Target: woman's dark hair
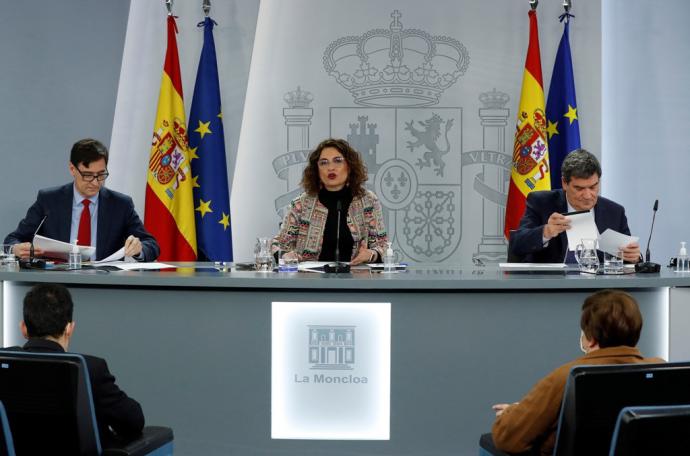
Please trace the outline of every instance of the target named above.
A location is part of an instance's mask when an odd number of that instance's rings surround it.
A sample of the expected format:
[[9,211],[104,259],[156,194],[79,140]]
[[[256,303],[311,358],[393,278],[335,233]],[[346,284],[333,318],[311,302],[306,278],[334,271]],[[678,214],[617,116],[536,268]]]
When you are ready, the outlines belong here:
[[318,161],[323,150],[330,147],[337,149],[343,156],[349,168],[349,173],[347,183],[351,190],[353,197],[361,197],[365,192],[364,184],[368,178],[366,167],[363,162],[359,153],[350,146],[348,142],[342,139],[329,138],[321,142],[310,154],[308,158],[308,163],[304,170],[301,184],[308,195],[317,195],[322,185],[319,176]]
[[637,303],[633,297],[627,293],[617,290],[603,290],[593,294],[586,299],[583,305],[580,326],[587,339],[596,341],[600,348],[619,346],[626,346],[635,347],[639,339],[643,323],[642,317]]

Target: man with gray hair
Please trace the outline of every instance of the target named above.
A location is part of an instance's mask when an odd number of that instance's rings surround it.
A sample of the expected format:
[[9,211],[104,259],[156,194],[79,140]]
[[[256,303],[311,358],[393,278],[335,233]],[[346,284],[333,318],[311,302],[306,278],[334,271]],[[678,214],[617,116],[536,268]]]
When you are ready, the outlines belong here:
[[[602,233],[609,228],[626,235],[630,234],[624,207],[610,200],[599,196],[601,172],[601,167],[596,157],[585,149],[579,149],[567,155],[561,167],[562,179],[562,189],[532,192],[527,197],[526,208],[518,229],[511,234],[511,245],[512,253],[527,262],[548,263],[563,262],[566,257],[568,243],[565,231],[570,229],[570,218],[563,214],[571,212],[592,210],[598,230]],[[622,247],[625,262],[636,263],[640,260],[640,248],[637,241]]]

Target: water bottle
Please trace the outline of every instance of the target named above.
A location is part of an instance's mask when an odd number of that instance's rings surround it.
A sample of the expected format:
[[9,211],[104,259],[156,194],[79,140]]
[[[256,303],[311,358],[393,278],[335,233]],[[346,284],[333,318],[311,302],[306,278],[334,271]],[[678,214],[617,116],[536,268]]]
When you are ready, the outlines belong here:
[[72,245],[72,249],[69,254],[68,269],[72,270],[81,269],[82,265],[82,256],[78,246],[76,242]]
[[690,272],[690,266],[686,246],[686,242],[681,242],[681,247],[678,255],[676,267],[676,272]]
[[395,271],[395,259],[394,252],[392,248],[392,243],[388,243],[388,245],[383,258],[384,266],[384,272],[390,273]]

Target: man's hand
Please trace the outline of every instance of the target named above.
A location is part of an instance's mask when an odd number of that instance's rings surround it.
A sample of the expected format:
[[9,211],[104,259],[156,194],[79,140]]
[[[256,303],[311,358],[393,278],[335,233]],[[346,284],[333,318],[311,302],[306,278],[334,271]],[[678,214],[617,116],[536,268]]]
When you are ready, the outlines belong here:
[[139,255],[142,251],[142,246],[141,241],[136,236],[130,235],[125,242],[124,249],[124,253],[125,257],[133,257]]
[[[26,241],[25,243],[21,243],[13,245],[13,252],[16,257],[25,260],[29,259],[30,255],[31,243]],[[34,248],[34,257],[38,257],[44,254],[42,249],[38,248]]]
[[543,237],[547,239],[551,239],[555,237],[566,230],[570,229],[570,218],[567,217],[557,212],[553,212],[549,218],[546,225],[544,225],[543,233]]
[[367,248],[367,241],[363,239],[360,243],[358,252],[355,258],[351,261],[351,265],[356,265],[364,263],[368,263],[372,261],[376,254],[376,251]]
[[638,263],[640,260],[640,245],[636,242],[632,242],[625,246],[621,247],[621,251],[623,254],[623,260],[629,263]]
[[492,406],[492,410],[494,410],[496,414],[496,418],[502,415],[506,409],[512,405],[518,404],[518,402],[516,402],[512,404],[500,403],[502,404],[496,404]]

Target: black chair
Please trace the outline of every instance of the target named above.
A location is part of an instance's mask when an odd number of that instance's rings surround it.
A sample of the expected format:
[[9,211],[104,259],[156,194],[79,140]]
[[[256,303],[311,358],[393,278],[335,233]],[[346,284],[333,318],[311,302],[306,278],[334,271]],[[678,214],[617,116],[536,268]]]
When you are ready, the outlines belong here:
[[619,414],[611,443],[610,456],[674,455],[687,454],[690,450],[690,405],[680,405],[676,406],[625,407]]
[[96,422],[89,378],[84,357],[74,354],[65,354],[0,351],[0,399],[5,405],[17,455],[64,454],[75,455],[162,456],[173,455],[173,435],[171,428],[159,427],[146,427],[139,439],[117,448],[102,449]]
[[[667,405],[690,404],[690,362],[683,363],[576,366],[571,371],[565,389],[559,419],[556,443],[554,451],[554,456],[589,456],[608,455],[618,414],[625,406]],[[494,449],[490,434],[484,434],[480,440],[480,455],[502,456],[507,454]]]
[[12,435],[10,429],[7,416],[6,411],[1,401],[0,404],[0,456],[15,456],[15,453]]

